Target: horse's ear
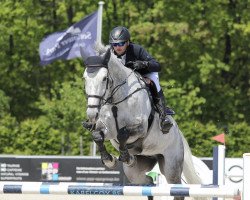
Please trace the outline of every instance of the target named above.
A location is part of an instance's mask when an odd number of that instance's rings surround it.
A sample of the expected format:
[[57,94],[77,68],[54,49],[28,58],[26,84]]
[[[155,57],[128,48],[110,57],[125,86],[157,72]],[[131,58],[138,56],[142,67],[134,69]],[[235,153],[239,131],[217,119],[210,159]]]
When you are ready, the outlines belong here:
[[103,57],[103,63],[102,61],[103,65],[108,66],[108,63],[110,59],[111,55],[111,50],[109,47]]
[[81,56],[83,60],[87,57],[86,56],[84,53],[84,50],[82,46],[79,47],[79,48]]

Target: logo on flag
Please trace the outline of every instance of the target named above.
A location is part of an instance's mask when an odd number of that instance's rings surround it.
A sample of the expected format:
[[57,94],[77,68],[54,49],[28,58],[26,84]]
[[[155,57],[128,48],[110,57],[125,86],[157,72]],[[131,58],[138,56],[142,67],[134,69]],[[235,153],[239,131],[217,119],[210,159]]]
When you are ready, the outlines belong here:
[[[68,60],[77,57],[83,57],[83,59],[89,56],[96,55],[93,47],[95,43],[97,36],[97,23],[98,13],[97,11],[82,19],[80,22],[76,23],[67,29],[63,31],[54,33],[43,39],[44,40],[40,43],[39,50],[41,65],[46,65],[57,59],[63,59]],[[84,50],[80,54],[80,48]]]

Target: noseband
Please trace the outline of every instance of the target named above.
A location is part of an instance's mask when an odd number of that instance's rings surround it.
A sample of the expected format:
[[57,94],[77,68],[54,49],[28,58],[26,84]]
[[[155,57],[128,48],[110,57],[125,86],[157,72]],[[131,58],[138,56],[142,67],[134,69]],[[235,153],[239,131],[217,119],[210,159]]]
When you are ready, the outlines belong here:
[[[88,108],[96,108],[100,109],[101,105],[102,107],[101,101],[104,100],[105,100],[104,97],[108,88],[109,82],[110,78],[109,80],[109,75],[107,75],[106,80],[107,80],[106,83],[106,88],[104,93],[101,97],[101,95],[88,95],[87,93],[87,99],[92,98],[100,99],[99,100],[99,104],[97,105],[87,105]],[[91,70],[93,73],[93,68],[95,72],[95,70],[100,68],[103,67],[108,69],[107,66],[101,65],[103,66],[95,66],[95,69],[92,65],[90,69],[89,67],[88,66],[87,71],[89,71]]]

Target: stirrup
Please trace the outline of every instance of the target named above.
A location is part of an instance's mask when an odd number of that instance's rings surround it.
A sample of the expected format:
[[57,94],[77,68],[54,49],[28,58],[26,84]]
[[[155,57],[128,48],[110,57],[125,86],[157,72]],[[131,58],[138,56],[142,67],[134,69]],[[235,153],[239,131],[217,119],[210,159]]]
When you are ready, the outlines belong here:
[[167,118],[163,118],[165,119],[161,119],[160,126],[161,124],[161,129],[163,133],[163,134],[167,134],[170,130],[173,125],[171,121]]

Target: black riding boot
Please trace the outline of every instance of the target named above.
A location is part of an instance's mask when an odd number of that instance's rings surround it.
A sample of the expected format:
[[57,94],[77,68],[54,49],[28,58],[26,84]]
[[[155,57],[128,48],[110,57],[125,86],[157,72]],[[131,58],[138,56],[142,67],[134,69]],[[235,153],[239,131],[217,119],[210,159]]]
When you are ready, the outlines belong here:
[[167,109],[168,111],[168,112],[174,114],[174,111],[173,111],[169,108],[165,106],[165,100],[164,95],[162,90],[161,89],[158,93],[158,99],[157,97],[158,101],[155,104],[156,107],[159,113],[160,118],[161,122],[160,125],[161,123],[161,129],[163,133],[163,134],[167,134],[171,128],[173,124],[172,123],[167,114]]

